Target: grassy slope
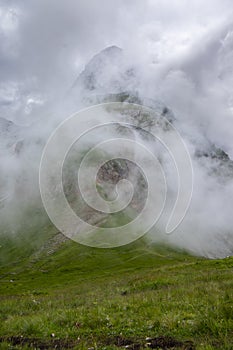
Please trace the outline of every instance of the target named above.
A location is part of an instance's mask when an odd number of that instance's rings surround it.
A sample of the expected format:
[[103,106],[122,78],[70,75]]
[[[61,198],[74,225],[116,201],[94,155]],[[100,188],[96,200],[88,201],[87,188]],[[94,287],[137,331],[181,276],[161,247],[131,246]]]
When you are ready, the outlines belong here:
[[[142,240],[126,247],[108,250],[87,248],[70,241],[63,242],[56,246],[53,239],[44,249],[38,249],[43,243],[47,232],[40,232],[40,237],[30,236],[26,239],[24,234],[15,245],[10,239],[1,239],[1,284],[0,325],[1,349],[9,349],[10,336],[15,349],[37,348],[57,348],[64,349],[69,347],[79,349],[117,349],[121,344],[123,348],[132,341],[131,349],[136,349],[136,344],[146,344],[146,337],[170,336],[180,341],[192,341],[194,345],[187,344],[176,348],[191,349],[233,349],[233,304],[232,299],[233,283],[232,275],[233,269],[233,258],[212,261],[190,256],[182,252],[177,252],[165,247],[150,247]],[[54,234],[52,229],[50,235]]]

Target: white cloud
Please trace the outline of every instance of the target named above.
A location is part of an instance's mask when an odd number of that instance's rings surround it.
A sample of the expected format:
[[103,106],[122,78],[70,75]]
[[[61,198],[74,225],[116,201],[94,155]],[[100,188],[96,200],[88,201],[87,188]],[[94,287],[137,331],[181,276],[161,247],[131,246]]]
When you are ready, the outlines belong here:
[[[147,97],[161,100],[174,111],[177,119],[176,125],[184,134],[190,147],[204,147],[208,141],[223,149],[233,160],[233,24],[232,19],[233,5],[231,0],[173,0],[147,0],[143,1],[123,0],[116,1],[110,0],[92,1],[73,0],[9,1],[3,0],[0,6],[0,115],[21,124],[36,124],[36,128],[30,130],[30,136],[46,138],[52,125],[60,120],[65,104],[65,96],[85,65],[94,55],[107,46],[116,45],[124,49],[126,65],[136,68],[138,92]],[[215,180],[208,178],[209,184],[205,183],[208,170],[211,165],[206,160],[206,169],[202,168],[194,159],[196,170],[196,188],[191,216],[187,218],[187,225],[183,229],[188,230],[188,224],[195,226],[198,221],[199,242],[205,242],[207,251],[208,242],[203,235],[221,227],[232,232],[231,210],[233,197],[232,182],[224,187],[218,187]],[[200,253],[200,244],[182,231],[179,244],[191,245],[194,250]],[[198,209],[204,201],[205,207],[201,213]],[[78,98],[72,102],[78,108]],[[109,75],[107,70],[102,77]],[[52,118],[47,122],[49,114]],[[201,217],[203,225],[199,224]]]

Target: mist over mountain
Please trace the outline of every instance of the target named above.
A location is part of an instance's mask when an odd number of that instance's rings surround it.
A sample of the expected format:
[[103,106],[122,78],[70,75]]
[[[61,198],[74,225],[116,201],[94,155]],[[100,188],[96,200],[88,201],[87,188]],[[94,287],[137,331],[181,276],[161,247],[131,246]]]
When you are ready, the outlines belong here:
[[[224,257],[233,253],[233,218],[232,213],[233,189],[233,42],[232,5],[230,1],[190,1],[189,5],[184,1],[177,2],[159,1],[155,3],[148,0],[142,5],[140,1],[117,2],[104,1],[102,10],[89,2],[72,1],[68,7],[65,1],[48,3],[44,1],[34,4],[3,1],[0,7],[1,24],[0,29],[0,75],[0,157],[1,165],[0,180],[0,217],[5,234],[15,234],[27,218],[28,208],[40,208],[42,217],[47,217],[40,200],[38,173],[42,151],[50,135],[58,125],[73,113],[92,105],[109,102],[129,102],[151,107],[161,119],[166,118],[180,133],[191,155],[194,174],[194,185],[191,205],[181,225],[170,235],[164,233],[165,218],[147,235],[147,239],[156,242],[166,241],[175,246],[187,249],[196,254],[211,257]],[[177,185],[173,175],[174,170],[167,159],[163,149],[148,141],[148,148],[154,152],[167,172],[168,184],[172,199],[177,191]],[[116,180],[121,170],[125,177],[127,164],[123,163],[114,168],[112,163],[99,178],[111,182],[112,173],[116,170]],[[145,130],[155,127],[153,119],[142,125]],[[94,133],[93,140],[98,140],[99,135]]]

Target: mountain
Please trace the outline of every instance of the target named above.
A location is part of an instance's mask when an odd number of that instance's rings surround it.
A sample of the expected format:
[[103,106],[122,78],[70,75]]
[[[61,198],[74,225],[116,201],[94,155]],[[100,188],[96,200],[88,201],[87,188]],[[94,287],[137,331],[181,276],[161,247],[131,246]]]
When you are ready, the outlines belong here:
[[127,82],[127,78],[130,78],[130,68],[128,71],[125,67],[123,50],[116,46],[112,46],[106,48],[99,53],[94,56],[87,64],[75,82],[73,86],[73,90],[81,86],[84,91],[97,91],[102,93],[111,92],[120,92],[122,89],[122,85],[121,81]]
[[[153,110],[154,114],[143,115],[139,113],[133,116],[134,120],[138,126],[134,128],[129,127],[127,132],[132,136],[137,132],[141,138],[145,137],[141,129],[148,131],[160,128],[163,132],[169,132],[172,124],[179,129],[178,119],[176,114],[162,102],[155,99],[148,99],[141,92],[137,84],[137,74],[133,63],[128,61],[123,50],[115,46],[111,46],[96,54],[86,65],[75,81],[69,94],[66,98],[67,105],[72,102],[76,111],[83,107],[105,102],[128,102],[148,106]],[[42,134],[42,142],[39,138],[43,130],[32,129],[28,128],[25,139],[20,136],[23,135],[22,128],[7,119],[0,118],[0,152],[10,154],[10,174],[14,174],[12,164],[20,165],[15,171],[14,176],[6,176],[8,169],[4,169],[1,174],[0,201],[1,217],[5,219],[9,201],[10,201],[9,210],[13,212],[11,205],[20,203],[20,212],[22,212],[22,204],[24,200],[33,212],[37,210],[37,206],[40,201],[37,176],[38,172],[37,161],[39,162],[44,140]],[[77,160],[67,157],[71,171],[64,172],[64,190],[70,205],[74,211],[78,210],[84,220],[111,226],[111,220],[116,224],[118,220],[126,223],[140,211],[145,202],[146,194],[145,180],[136,169],[135,165],[126,160],[113,160],[102,166],[97,176],[97,187],[102,197],[109,198],[114,191],[116,183],[121,180],[127,179],[129,174],[135,174],[135,194],[127,212],[125,216],[111,216],[107,223],[105,216],[82,202],[81,196],[76,184]],[[191,137],[183,132],[182,136],[192,150],[192,160],[197,169],[201,169],[201,174],[222,192],[221,184],[230,183],[233,173],[233,164],[229,157],[224,151],[206,139],[202,145],[198,143],[199,138]],[[199,246],[194,248],[197,253],[205,256],[221,256],[228,255],[232,248],[228,241],[223,239],[225,230],[213,245],[214,253],[212,254],[212,246],[200,251]],[[168,168],[167,159],[164,155],[164,149],[150,139],[148,144],[156,155],[162,165]],[[182,239],[181,246],[189,247],[190,227],[189,225],[186,236],[187,243]],[[171,172],[169,185],[173,196],[174,194],[173,183],[174,174]],[[220,240],[224,246],[219,255],[216,246]],[[78,153],[75,149],[74,155],[78,154],[79,160],[82,150],[78,149]],[[47,216],[42,210],[39,215]],[[37,159],[35,160],[35,149],[37,154]],[[196,224],[196,218],[194,214],[194,224]],[[210,195],[208,200],[212,200],[210,191]],[[27,216],[29,212],[24,208]],[[1,209],[6,207],[6,211]],[[39,225],[36,221],[37,229]],[[213,243],[215,238],[213,233]],[[34,167],[32,172],[32,163]],[[24,223],[24,219],[20,220]]]

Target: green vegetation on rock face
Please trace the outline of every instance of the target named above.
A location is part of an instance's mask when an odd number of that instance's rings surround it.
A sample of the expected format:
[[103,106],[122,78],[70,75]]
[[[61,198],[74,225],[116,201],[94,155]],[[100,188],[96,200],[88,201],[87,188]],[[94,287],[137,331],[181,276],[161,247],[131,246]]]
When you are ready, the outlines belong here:
[[[163,246],[150,246],[143,240],[121,248],[111,249],[95,249],[81,246],[64,238],[61,234],[54,234],[53,230],[49,229],[49,238],[45,240],[46,232],[41,232],[41,236],[32,234],[17,242],[6,238],[1,240],[1,251],[4,251],[1,262],[0,344],[0,349],[51,349],[58,348],[89,349],[110,349],[125,348],[128,344],[130,349],[144,349],[147,342],[150,347],[164,349],[232,349],[233,339],[233,282],[232,278],[233,258],[221,260],[207,260],[190,256],[183,252],[178,252]],[[146,341],[146,336],[153,339]]]

